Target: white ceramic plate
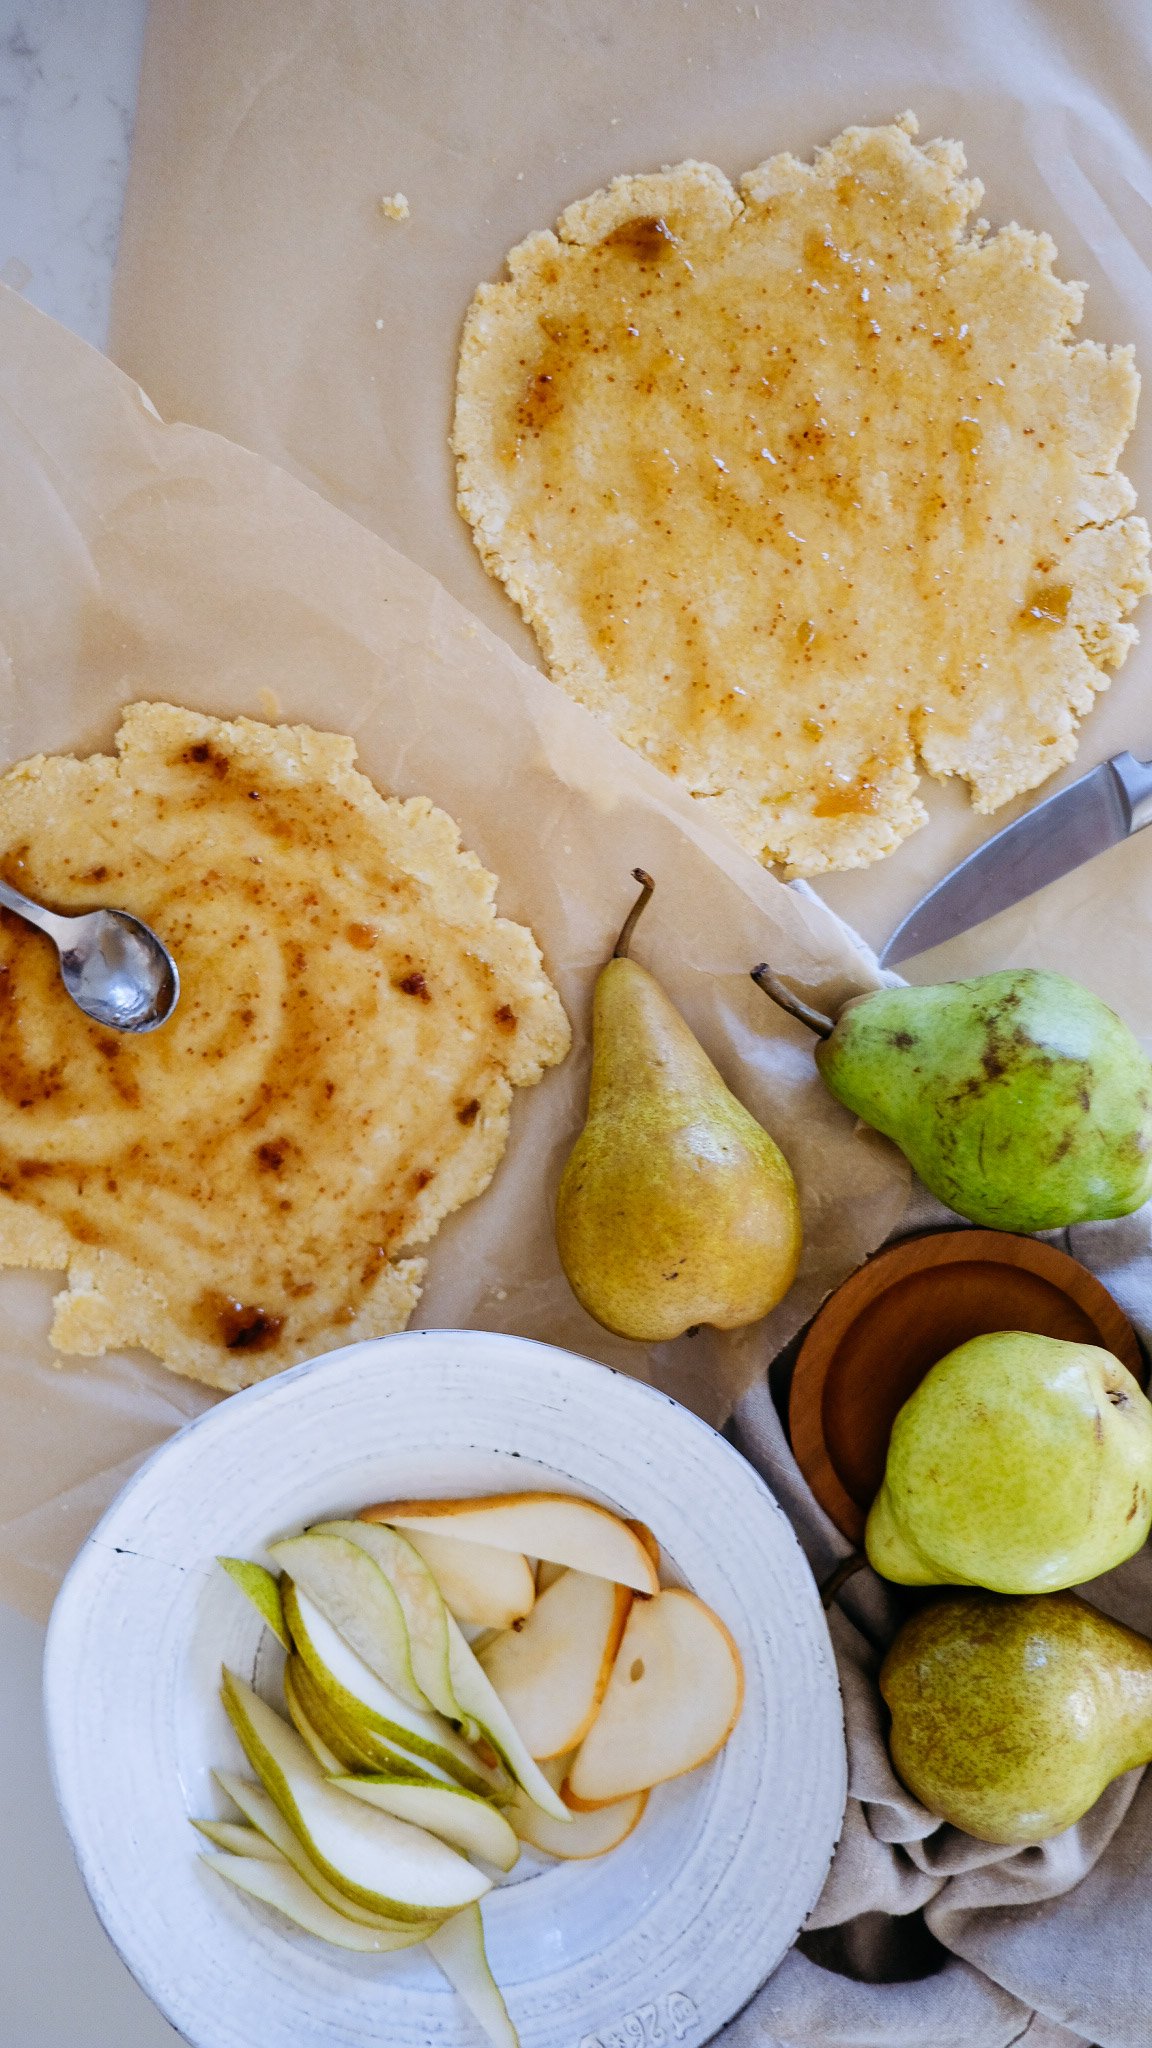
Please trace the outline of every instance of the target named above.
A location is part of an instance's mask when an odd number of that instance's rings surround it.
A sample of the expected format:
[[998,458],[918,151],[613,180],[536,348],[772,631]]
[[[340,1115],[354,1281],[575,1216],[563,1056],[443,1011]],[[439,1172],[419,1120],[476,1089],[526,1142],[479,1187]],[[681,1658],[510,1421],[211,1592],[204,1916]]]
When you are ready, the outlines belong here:
[[714,1762],[653,1794],[639,1829],[604,1860],[525,1864],[483,1904],[491,1961],[525,2048],[653,2048],[706,2042],[752,1995],[791,1943],[820,1892],[843,1817],[847,1769],[836,1671],[816,1589],[788,1521],[756,1474],[719,1436],[667,1397],[591,1362],[546,1346],[489,1333],[417,1332],[349,1348],[237,1394],[182,1431],[138,1473],[80,1552],[53,1611],[46,1658],[46,1714],[59,1798],[87,1888],[112,1940],[150,1997],[196,2048],[477,2048],[481,2035],[422,1950],[376,1959],[332,1950],[231,1891],[199,1861],[188,1818],[225,1811],[211,1769],[244,1765],[217,1696],[221,1661],[274,1688],[271,1638],[214,1561],[218,1553],[264,1558],[264,1544],[309,1522],[388,1497],[547,1488],[586,1494],[647,1522],[661,1541],[670,1575],[692,1586],[730,1626],[743,1654],[747,1685],[742,1719]]

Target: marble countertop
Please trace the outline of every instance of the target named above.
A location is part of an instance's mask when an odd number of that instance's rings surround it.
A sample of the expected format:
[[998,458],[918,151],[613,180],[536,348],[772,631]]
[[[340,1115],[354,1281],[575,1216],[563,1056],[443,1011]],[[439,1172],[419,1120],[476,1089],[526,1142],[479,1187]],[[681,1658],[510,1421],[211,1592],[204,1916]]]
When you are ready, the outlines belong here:
[[[106,338],[112,274],[129,158],[147,0],[0,0],[0,279],[98,347]],[[0,1832],[7,1847],[0,1873],[0,2037],[4,2048],[170,2048],[178,2037],[139,1990],[104,1935],[85,1895],[54,1801],[41,1725],[40,1672],[43,1631],[0,1606]]]
[[0,0],[0,279],[99,347],[106,338],[112,272],[128,167],[147,0]]

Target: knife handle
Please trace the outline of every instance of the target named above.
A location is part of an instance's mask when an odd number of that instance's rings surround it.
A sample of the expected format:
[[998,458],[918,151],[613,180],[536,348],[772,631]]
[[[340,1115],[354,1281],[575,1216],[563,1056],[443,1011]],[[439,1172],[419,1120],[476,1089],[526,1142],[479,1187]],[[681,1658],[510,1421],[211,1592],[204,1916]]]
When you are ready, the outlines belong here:
[[1128,813],[1128,831],[1130,835],[1152,823],[1152,764],[1139,761],[1129,751],[1112,758],[1109,765],[1119,785]]

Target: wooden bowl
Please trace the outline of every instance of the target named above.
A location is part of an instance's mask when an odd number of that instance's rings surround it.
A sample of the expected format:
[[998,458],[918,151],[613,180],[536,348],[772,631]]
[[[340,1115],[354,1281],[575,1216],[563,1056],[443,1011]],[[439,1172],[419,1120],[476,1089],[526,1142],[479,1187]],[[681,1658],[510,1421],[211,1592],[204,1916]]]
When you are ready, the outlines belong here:
[[789,1400],[789,1426],[794,1456],[818,1501],[849,1541],[862,1541],[867,1512],[883,1478],[889,1437],[897,1412],[936,1361],[963,1342],[982,1334],[1013,1329],[1100,1346],[1116,1355],[1143,1386],[1148,1365],[1131,1323],[1098,1279],[1070,1255],[1030,1238],[970,1228],[911,1239],[875,1256],[834,1293],[812,1323],[796,1361]]

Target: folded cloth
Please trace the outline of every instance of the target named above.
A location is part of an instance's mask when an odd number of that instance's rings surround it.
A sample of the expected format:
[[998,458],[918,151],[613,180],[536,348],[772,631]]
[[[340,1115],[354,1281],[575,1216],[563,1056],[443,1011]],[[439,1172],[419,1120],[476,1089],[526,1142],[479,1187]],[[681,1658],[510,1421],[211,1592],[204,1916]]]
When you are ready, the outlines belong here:
[[[877,1672],[901,1613],[885,1583],[867,1570],[847,1582],[829,1619],[843,1694],[849,1762],[849,1795],[844,1827],[825,1888],[796,1946],[747,2008],[716,2039],[726,2048],[1006,2048],[1019,2041],[1035,2048],[1147,2048],[1152,2040],[1152,1777],[1137,1769],[1114,1782],[1081,1822],[1043,1845],[1013,1849],[984,1844],[937,1820],[903,1789],[889,1762]],[[851,1548],[815,1501],[791,1454],[768,1374],[739,1403],[729,1432],[786,1509],[819,1581]],[[1152,1335],[1152,1203],[1132,1217],[1046,1235],[1097,1273],[1124,1308],[1146,1345]],[[1147,1547],[1122,1567],[1080,1589],[1100,1610],[1152,1635],[1152,1549]],[[900,1236],[963,1222],[922,1191],[902,1221]]]

